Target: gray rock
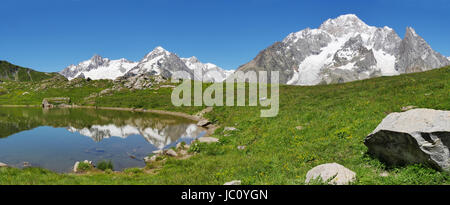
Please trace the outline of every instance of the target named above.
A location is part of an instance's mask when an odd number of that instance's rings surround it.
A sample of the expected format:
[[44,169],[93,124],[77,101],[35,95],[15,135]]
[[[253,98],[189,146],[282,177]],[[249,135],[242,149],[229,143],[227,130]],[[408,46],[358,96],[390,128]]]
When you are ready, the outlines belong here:
[[185,150],[180,150],[179,154],[182,156],[186,155],[189,153]]
[[411,106],[406,106],[401,108],[402,111],[406,111],[417,108],[416,106],[413,106],[409,105]]
[[148,156],[144,158],[144,160],[146,163],[150,163],[156,161],[157,155],[153,155],[150,157]]
[[4,163],[0,162],[0,167],[8,167],[8,165]]
[[197,139],[199,141],[197,142],[204,143],[209,143],[207,144],[211,143],[215,143],[219,142],[219,139],[212,137],[201,137]]
[[178,144],[177,142],[176,149],[182,149],[183,147],[181,142],[179,142]]
[[241,185],[241,181],[239,180],[232,180],[234,181],[227,182],[223,185]]
[[78,168],[80,163],[78,160],[77,163],[76,161],[73,167],[73,172],[76,173],[78,172]]
[[185,144],[184,147],[185,150],[189,150],[190,146],[190,145]]
[[169,156],[176,157],[179,155],[176,153],[177,152],[172,149],[169,149],[165,151],[165,154]]
[[328,184],[335,185],[346,185],[352,182],[354,182],[356,175],[354,172],[339,164],[335,163],[330,163],[326,164],[323,164],[315,167],[307,172],[305,183],[307,184],[311,182],[313,180],[321,180],[324,182],[329,181]]
[[162,150],[158,150],[151,152],[156,155],[161,155],[165,152]]
[[197,124],[197,126],[205,127],[206,126],[210,124],[211,122],[205,119],[204,120],[200,120]]
[[225,126],[224,131],[235,131],[238,129],[234,127],[226,127]]
[[404,112],[389,114],[377,127],[373,132],[366,137],[364,143],[368,148],[369,153],[390,165],[401,165],[421,163],[428,165],[439,170],[450,170],[450,156],[449,152],[450,140],[450,111],[446,111],[427,109],[415,109]]

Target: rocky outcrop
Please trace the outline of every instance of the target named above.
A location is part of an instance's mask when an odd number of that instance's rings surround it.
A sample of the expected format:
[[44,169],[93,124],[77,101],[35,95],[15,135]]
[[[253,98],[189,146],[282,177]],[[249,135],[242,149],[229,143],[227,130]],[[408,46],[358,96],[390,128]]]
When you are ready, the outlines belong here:
[[4,163],[0,162],[0,167],[8,167],[8,165]]
[[449,150],[450,142],[450,111],[445,111],[429,109],[413,109],[408,111],[400,113],[391,113],[381,122],[373,132],[366,137],[364,143],[368,148],[368,152],[372,155],[378,158],[389,165],[396,166],[419,163],[428,165],[439,170],[450,170],[450,154]]
[[197,126],[204,127],[208,126],[208,125],[212,123],[208,120],[206,119],[202,119],[204,120],[200,120],[197,124]]
[[345,185],[349,184],[355,180],[356,178],[356,174],[352,171],[341,165],[336,163],[329,163],[327,164],[323,164],[315,167],[307,172],[305,183],[307,184],[315,180],[326,182],[331,185]]
[[56,97],[52,98],[44,98],[41,104],[43,108],[48,108],[59,107],[68,106],[70,103],[71,102],[69,97]]
[[445,57],[433,50],[425,40],[417,34],[413,28],[408,27],[404,38],[401,43],[399,47],[399,52],[397,55],[398,62],[396,64],[396,69],[401,73],[409,73],[425,71],[435,68],[443,67],[450,64],[450,62]]

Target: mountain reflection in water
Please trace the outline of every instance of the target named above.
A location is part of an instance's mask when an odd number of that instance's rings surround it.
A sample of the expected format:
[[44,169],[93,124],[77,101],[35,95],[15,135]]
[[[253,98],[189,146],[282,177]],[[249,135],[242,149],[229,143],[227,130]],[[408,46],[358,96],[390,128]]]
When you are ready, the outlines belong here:
[[189,143],[196,138],[204,135],[207,131],[196,126],[195,122],[182,118],[166,115],[158,115],[150,113],[109,110],[85,109],[55,109],[45,110],[38,108],[0,108],[0,161],[16,167],[23,167],[23,162],[28,162],[33,166],[38,166],[61,172],[69,171],[75,162],[87,159],[96,162],[103,160],[112,160],[116,170],[120,170],[130,167],[141,167],[145,165],[142,159],[153,151],[159,149],[164,149],[173,146],[182,141]]

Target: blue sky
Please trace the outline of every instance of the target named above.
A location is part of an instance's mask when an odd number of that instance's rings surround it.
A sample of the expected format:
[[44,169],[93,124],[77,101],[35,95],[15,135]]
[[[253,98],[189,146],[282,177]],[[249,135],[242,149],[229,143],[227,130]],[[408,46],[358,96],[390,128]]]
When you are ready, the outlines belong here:
[[155,47],[160,46],[183,57],[197,56],[201,61],[214,63],[226,69],[234,69],[255,57],[258,52],[289,34],[308,27],[315,28],[328,18],[334,18],[342,14],[354,13],[369,25],[393,27],[402,38],[407,26],[411,26],[437,51],[446,56],[450,56],[450,0],[375,0],[369,1],[357,0],[296,0],[149,0],[145,1],[127,0],[2,0],[0,7],[0,59],[9,61],[15,64],[43,71],[58,71],[69,65],[88,59],[95,54],[114,59],[123,57],[131,60],[138,61]]

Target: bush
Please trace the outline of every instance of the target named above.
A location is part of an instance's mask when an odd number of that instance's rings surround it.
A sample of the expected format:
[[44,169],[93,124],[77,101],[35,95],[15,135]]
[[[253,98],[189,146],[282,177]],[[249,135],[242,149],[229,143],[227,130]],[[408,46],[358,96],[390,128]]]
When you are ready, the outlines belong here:
[[103,171],[110,169],[110,170],[114,170],[114,167],[111,161],[110,160],[108,161],[102,161],[98,163],[97,168]]
[[78,166],[78,170],[83,171],[87,171],[91,169],[93,167],[89,164],[90,163],[80,162]]

